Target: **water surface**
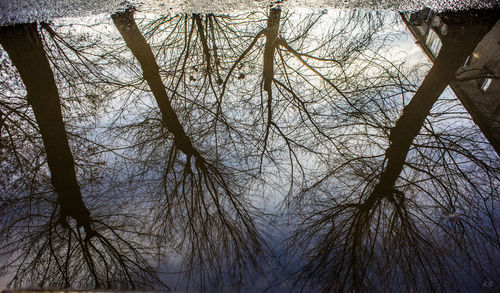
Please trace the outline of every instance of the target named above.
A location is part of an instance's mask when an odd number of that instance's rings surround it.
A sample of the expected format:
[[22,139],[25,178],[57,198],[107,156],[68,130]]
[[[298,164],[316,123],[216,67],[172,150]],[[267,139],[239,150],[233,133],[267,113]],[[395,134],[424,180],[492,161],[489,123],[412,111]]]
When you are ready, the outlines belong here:
[[291,1],[270,6],[262,1],[229,3],[226,11],[218,1],[211,5],[201,1],[173,5],[167,1],[66,3],[38,10],[28,2],[6,2],[0,29],[0,180],[1,284],[12,288],[151,289],[160,291],[347,292],[494,291],[499,285],[500,265],[498,120],[500,111],[498,89],[498,10],[493,2],[462,1],[406,3],[385,0],[375,6],[365,1]]

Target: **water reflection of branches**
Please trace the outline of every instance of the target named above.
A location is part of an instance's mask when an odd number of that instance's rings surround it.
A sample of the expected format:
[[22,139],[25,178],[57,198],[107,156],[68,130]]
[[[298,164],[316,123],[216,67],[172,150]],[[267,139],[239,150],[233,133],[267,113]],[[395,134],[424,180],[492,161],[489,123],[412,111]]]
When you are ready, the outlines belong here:
[[[160,109],[163,125],[173,137],[173,143],[166,152],[167,156],[163,173],[164,197],[161,203],[163,207],[157,210],[152,230],[160,229],[158,235],[179,235],[166,241],[177,243],[185,257],[186,264],[189,274],[197,267],[202,274],[200,278],[202,288],[205,281],[223,282],[225,270],[234,278],[241,279],[248,260],[255,265],[255,258],[260,254],[261,244],[250,210],[251,206],[244,196],[244,189],[237,184],[241,177],[234,177],[228,171],[235,168],[224,165],[220,159],[210,160],[206,158],[207,154],[201,153],[186,133],[176,113],[172,108],[171,99],[166,93],[159,72],[159,68],[152,52],[136,25],[131,12],[113,14],[113,20],[128,46],[141,65],[146,80]],[[198,33],[203,36],[199,29],[201,25],[199,15],[193,15],[193,21],[197,23]],[[210,72],[210,55],[206,51],[202,54],[206,57],[207,72]],[[202,38],[202,48],[207,50],[206,39]],[[158,242],[166,242],[162,238]]]
[[[308,205],[304,210],[308,215],[294,238],[310,251],[310,261],[305,265],[300,275],[306,286],[318,282],[323,290],[342,292],[348,290],[362,291],[387,290],[402,287],[408,290],[425,289],[435,291],[463,286],[468,274],[477,274],[490,279],[498,272],[493,266],[478,263],[478,258],[484,257],[495,263],[491,251],[500,248],[496,228],[498,221],[494,216],[500,176],[496,156],[477,132],[465,138],[464,125],[453,128],[449,125],[458,117],[450,108],[450,101],[436,105],[436,101],[465,59],[497,19],[486,11],[466,16],[452,13],[442,13],[449,18],[463,18],[458,25],[451,20],[440,54],[410,102],[404,106],[403,112],[388,135],[389,144],[380,162],[354,159],[332,156],[336,163],[329,173],[299,197],[299,202],[316,192],[314,206]],[[464,268],[454,249],[458,249],[464,259],[472,262],[473,266]],[[465,270],[463,274],[455,273],[458,267]],[[433,106],[436,110],[431,117],[427,118]],[[442,221],[442,211],[447,219]],[[463,39],[471,40],[463,45]],[[368,168],[368,173],[359,171]]]
[[[34,152],[29,148],[40,149],[42,159],[31,158],[36,164],[28,164],[24,168],[18,165],[7,176],[7,181],[16,176],[27,178],[28,186],[19,192],[7,184],[1,186],[7,198],[2,201],[2,238],[1,256],[7,260],[0,270],[9,270],[11,265],[17,267],[10,285],[21,286],[35,284],[41,287],[47,286],[68,287],[72,286],[85,287],[115,287],[119,286],[132,287],[139,286],[150,287],[155,283],[161,283],[145,259],[139,246],[132,245],[133,241],[122,236],[120,230],[112,220],[110,225],[91,216],[85,203],[76,176],[73,157],[70,149],[61,111],[58,89],[42,43],[37,24],[25,24],[0,29],[0,41],[20,75],[26,89],[27,99],[22,101],[23,105],[29,104],[30,111],[21,119],[26,119],[28,131],[32,133],[32,145],[26,146],[12,144],[11,152],[18,153],[18,148],[30,150],[26,153],[29,157]],[[11,94],[18,95],[22,93],[21,86],[15,85],[19,88]],[[19,80],[11,79],[11,84]]]
[[[436,110],[424,109],[414,132],[410,97],[419,92],[413,74],[420,71],[389,60],[383,22],[378,13],[353,12],[342,19],[329,20],[327,31],[322,14],[300,18],[273,8],[266,19],[255,13],[249,18],[193,14],[144,19],[136,25],[132,12],[121,12],[111,17],[122,37],[110,36],[109,48],[98,41],[81,42],[63,27],[42,26],[48,37],[44,41],[68,115],[64,125],[78,131],[88,126],[73,122],[85,114],[90,122],[104,111],[110,128],[97,138],[74,132],[68,135],[79,169],[86,172],[91,164],[103,181],[115,181],[115,187],[84,197],[92,214],[88,238],[70,218],[64,227],[48,216],[57,204],[43,197],[50,186],[40,187],[25,197],[11,197],[30,223],[36,222],[41,229],[25,231],[6,245],[10,247],[24,235],[31,237],[27,243],[40,243],[34,249],[22,243],[21,248],[32,252],[19,273],[40,282],[53,272],[53,280],[82,286],[127,287],[158,283],[150,265],[154,249],[160,248],[155,257],[164,256],[172,246],[181,257],[189,281],[201,281],[200,289],[228,286],[227,276],[241,285],[246,269],[256,264],[263,247],[257,226],[263,215],[257,213],[248,198],[256,182],[269,186],[290,187],[282,207],[295,208],[303,218],[294,218],[301,224],[290,246],[308,250],[308,263],[303,267],[301,285],[340,291],[410,290],[422,288],[439,291],[452,282],[459,283],[461,276],[447,277],[461,262],[450,257],[452,249],[473,264],[483,277],[493,273],[472,254],[483,255],[500,246],[495,213],[499,166],[474,128],[455,127],[456,119],[466,120],[455,100],[430,101]],[[28,137],[36,147],[20,152],[17,142],[8,144],[8,160],[21,168],[28,162],[34,174],[43,171],[43,156],[36,159],[41,144],[19,126],[28,108],[21,98],[19,105],[2,92],[0,126],[8,131],[20,129],[6,138],[16,141]],[[28,202],[40,204],[41,210],[34,213],[21,209]],[[39,259],[49,260],[48,270],[28,270],[40,264]],[[96,158],[79,158],[99,153],[110,166],[104,167]],[[130,222],[110,214],[140,214]],[[48,181],[46,172],[30,182]],[[94,180],[83,171],[78,180]],[[485,247],[479,247],[475,237],[486,240]],[[15,224],[9,223],[7,233],[15,233]],[[130,50],[139,64],[135,67],[130,60]],[[94,54],[102,45],[109,53]],[[37,125],[31,116],[27,118],[33,130]],[[27,191],[29,183],[21,179],[22,189]],[[88,282],[78,283],[76,278],[85,278]],[[126,207],[121,212],[117,199]],[[32,220],[36,214],[44,220]]]

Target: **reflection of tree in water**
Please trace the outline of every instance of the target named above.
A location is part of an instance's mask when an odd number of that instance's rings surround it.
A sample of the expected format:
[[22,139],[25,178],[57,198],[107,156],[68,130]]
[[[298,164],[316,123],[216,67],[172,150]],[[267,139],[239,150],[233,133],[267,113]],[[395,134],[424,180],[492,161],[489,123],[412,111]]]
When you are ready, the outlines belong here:
[[[187,263],[187,268],[190,272],[193,266],[201,267],[201,272],[219,280],[222,270],[228,270],[229,274],[241,277],[245,264],[249,260],[254,262],[259,253],[260,247],[258,233],[249,210],[250,205],[244,197],[243,189],[238,181],[243,180],[230,173],[231,166],[224,166],[221,159],[208,159],[207,154],[201,153],[186,133],[176,113],[172,108],[171,99],[176,96],[169,97],[162,82],[154,55],[137,27],[131,12],[125,12],[112,15],[114,23],[130,49],[139,62],[144,73],[144,77],[151,90],[160,110],[162,124],[173,137],[173,143],[166,152],[166,156],[163,182],[165,193],[163,199],[158,202],[159,209],[155,220],[159,225],[159,235],[177,235],[166,241],[173,242],[177,240],[181,245],[185,242],[187,249],[183,250]],[[200,15],[194,15],[193,20],[197,25],[205,56],[207,72],[210,72],[210,59],[203,31],[200,31],[201,25]]]
[[[363,158],[355,157],[344,164],[340,161],[332,165],[333,170],[300,197],[308,196],[318,190],[326,196],[323,210],[313,206],[306,210],[311,216],[304,221],[297,235],[304,245],[312,245],[310,261],[300,275],[306,283],[319,282],[321,288],[328,291],[393,290],[396,283],[408,290],[423,289],[438,291],[464,285],[462,276],[456,274],[457,269],[471,269],[463,266],[464,259],[486,279],[495,278],[495,271],[488,265],[472,261],[485,243],[488,248],[479,254],[488,256],[489,251],[500,248],[499,236],[495,229],[498,220],[494,217],[498,180],[498,163],[494,154],[478,145],[475,137],[464,137],[463,128],[442,130],[436,129],[448,113],[435,113],[436,117],[427,118],[432,108],[453,76],[482,38],[498,20],[493,14],[471,15],[460,13],[443,13],[442,17],[448,22],[448,34],[442,38],[443,47],[432,67],[388,135],[389,145],[383,155],[383,161],[374,166]],[[339,179],[347,186],[339,190],[330,180],[339,184]],[[443,210],[444,220],[434,215],[436,210]],[[455,255],[459,250],[460,258]]]
[[[492,24],[486,16],[480,20],[467,16],[474,25],[454,24],[455,14],[442,14],[450,26],[439,57],[417,90],[408,66],[387,60],[384,46],[391,38],[384,31],[384,17],[373,13],[353,12],[338,21],[322,22],[325,16],[317,13],[301,18],[273,7],[264,21],[257,15],[231,17],[199,14],[170,16],[136,23],[132,12],[121,12],[111,16],[116,29],[109,38],[96,41],[83,39],[62,27],[43,25],[45,48],[37,46],[40,61],[47,54],[55,74],[45,65],[44,77],[55,75],[51,82],[37,78],[15,57],[22,49],[8,46],[13,28],[2,28],[2,43],[25,84],[35,116],[19,94],[21,81],[11,77],[1,98],[2,154],[11,165],[2,167],[3,187],[20,175],[31,180],[18,179],[19,186],[6,188],[7,199],[2,198],[2,210],[22,211],[2,218],[2,230],[13,237],[3,243],[3,252],[16,255],[8,265],[21,268],[14,284],[111,287],[155,286],[159,283],[152,265],[156,258],[164,257],[172,247],[182,258],[188,280],[200,281],[200,289],[229,286],[227,277],[240,284],[253,263],[258,264],[263,245],[257,230],[263,216],[250,203],[256,184],[274,188],[289,187],[285,202],[296,223],[301,223],[289,244],[293,252],[306,257],[307,263],[298,273],[300,284],[330,291],[390,291],[398,288],[440,290],[462,277],[449,274],[458,271],[462,258],[473,264],[470,272],[490,280],[495,272],[478,259],[500,247],[495,215],[498,179],[498,163],[474,128],[453,127],[456,119],[449,100],[438,98],[458,68]],[[62,104],[64,118],[59,114],[54,132],[44,130],[41,115],[58,107],[38,111],[31,97],[42,91],[32,84],[52,85],[52,103]],[[102,135],[77,132],[86,124],[73,122],[85,116],[97,121],[104,112],[106,128]],[[41,41],[35,25],[24,25],[31,30],[31,39]],[[57,193],[57,200],[50,200],[50,184]],[[55,167],[50,158],[56,157],[65,166]],[[51,185],[43,176],[50,171]],[[75,169],[69,145],[75,154]],[[28,147],[19,142],[24,140],[31,142]],[[60,149],[51,152],[51,143]]]
[[[8,103],[4,104],[9,111],[3,119],[6,131],[20,118],[29,121],[29,129],[35,137],[37,129],[42,139],[52,187],[57,195],[57,199],[53,201],[51,194],[37,180],[43,179],[46,167],[43,160],[38,160],[35,166],[25,165],[19,157],[18,145],[22,143],[12,141],[7,150],[17,159],[13,162],[15,176],[30,176],[28,188],[17,194],[18,190],[11,190],[8,185],[4,186],[7,198],[3,199],[2,207],[5,211],[3,219],[2,235],[6,235],[3,253],[12,254],[6,266],[14,265],[18,266],[11,283],[15,286],[35,285],[42,286],[121,287],[149,286],[155,278],[154,273],[138,247],[116,227],[103,220],[91,217],[90,212],[83,201],[79,185],[76,178],[74,160],[70,150],[62,116],[58,90],[35,23],[1,29],[0,41],[19,73],[26,88],[27,100],[34,114],[34,120],[28,111],[9,107]],[[23,127],[16,126],[15,131],[23,132]],[[37,144],[38,138],[30,138]]]

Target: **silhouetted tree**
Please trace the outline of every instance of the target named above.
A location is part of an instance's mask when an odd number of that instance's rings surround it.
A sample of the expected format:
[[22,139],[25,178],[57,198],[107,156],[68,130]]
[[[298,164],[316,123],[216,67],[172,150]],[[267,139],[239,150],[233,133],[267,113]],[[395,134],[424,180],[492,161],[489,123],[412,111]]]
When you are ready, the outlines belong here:
[[[173,231],[178,232],[178,236],[171,240],[185,242],[186,250],[181,250],[185,253],[189,271],[193,270],[193,265],[201,269],[202,274],[212,275],[219,281],[223,270],[240,279],[248,261],[254,263],[261,250],[260,239],[250,210],[251,206],[236,183],[237,177],[228,172],[231,166],[224,166],[219,160],[212,161],[199,151],[185,131],[177,115],[173,109],[159,73],[159,68],[150,47],[145,40],[134,21],[133,13],[129,11],[115,14],[111,18],[130,49],[140,64],[146,80],[160,109],[162,124],[173,137],[173,143],[168,151],[168,157],[165,163],[164,178],[165,192],[162,204],[162,208],[158,210],[157,221],[161,230],[160,235],[168,235]],[[210,71],[210,63],[206,43],[198,14],[193,16],[201,36],[207,64],[207,71]],[[178,225],[184,228],[179,231]],[[203,276],[200,281],[205,281]]]
[[[28,102],[34,113],[34,120],[27,114],[19,117],[38,128],[42,141],[50,174],[50,181],[58,198],[54,202],[49,194],[38,195],[37,185],[32,184],[31,188],[13,196],[7,194],[8,198],[2,203],[3,221],[6,225],[2,227],[2,255],[8,258],[2,270],[9,269],[10,265],[17,267],[11,284],[15,286],[29,285],[67,287],[120,287],[151,286],[158,280],[138,246],[132,245],[133,241],[124,237],[125,233],[99,219],[93,219],[89,210],[85,205],[76,177],[74,161],[68,142],[61,111],[59,95],[55,80],[43,47],[37,24],[24,24],[0,29],[0,41],[19,73],[26,88]],[[39,170],[21,170],[17,175],[38,177]],[[44,162],[38,162],[37,169],[43,169]],[[13,153],[17,152],[13,143]]]
[[[449,28],[440,55],[419,87],[422,62],[413,67],[390,58],[393,35],[385,31],[392,19],[382,13],[357,11],[296,15],[273,5],[265,15],[259,12],[232,16],[188,14],[135,18],[132,9],[119,12],[101,24],[82,24],[78,31],[67,25],[44,24],[2,28],[0,40],[15,66],[0,54],[1,70],[13,77],[1,73],[0,119],[2,214],[0,256],[9,258],[2,271],[17,270],[12,286],[96,287],[123,288],[162,286],[159,275],[171,269],[180,258],[179,286],[190,288],[195,280],[200,290],[246,288],[252,271],[268,260],[260,231],[272,231],[274,223],[254,207],[264,194],[285,195],[280,213],[298,228],[288,242],[295,263],[280,268],[277,263],[286,257],[279,255],[264,277],[277,278],[299,269],[296,290],[351,291],[456,290],[467,274],[495,280],[495,253],[500,247],[497,218],[499,173],[498,158],[454,98],[439,97],[464,60],[493,23],[492,15],[467,15],[469,22],[459,23],[464,13],[441,13]],[[30,99],[24,99],[23,81]],[[56,125],[52,133],[45,125]]]
[[[306,283],[317,282],[322,290],[342,292],[346,290],[364,291],[379,290],[391,290],[401,287],[411,290],[422,288],[440,290],[457,285],[457,280],[465,276],[452,276],[460,263],[445,252],[450,243],[444,244],[439,235],[450,235],[447,241],[454,242],[468,260],[474,259],[475,254],[489,255],[491,249],[498,249],[500,244],[496,227],[498,221],[493,217],[495,203],[493,199],[498,191],[495,187],[499,180],[498,166],[490,153],[473,152],[467,142],[449,143],[454,139],[463,139],[455,133],[437,132],[432,124],[423,126],[425,121],[439,97],[458,69],[483,37],[496,22],[497,16],[489,11],[443,12],[441,16],[448,25],[448,33],[442,38],[443,46],[436,60],[424,80],[391,129],[388,137],[389,145],[385,152],[381,163],[369,164],[370,154],[332,166],[332,172],[316,183],[314,190],[322,186],[325,193],[334,196],[321,204],[323,208],[313,208],[296,237],[304,240],[303,245],[312,245],[310,260],[301,273]],[[344,180],[352,191],[342,191],[326,183],[329,177],[348,176],[343,169],[351,169],[355,178]],[[423,131],[435,140],[434,144],[424,144],[415,138]],[[434,218],[432,208],[444,210],[444,221]],[[470,167],[482,175],[486,181],[467,171]],[[472,212],[472,208],[482,200],[485,207]],[[415,172],[412,177],[402,176],[403,169]],[[484,266],[478,265],[477,269],[486,277],[493,271],[481,271]],[[459,231],[460,235],[449,229],[450,225]],[[413,147],[415,153],[408,157],[409,151]],[[481,241],[485,241],[489,244],[482,248]]]

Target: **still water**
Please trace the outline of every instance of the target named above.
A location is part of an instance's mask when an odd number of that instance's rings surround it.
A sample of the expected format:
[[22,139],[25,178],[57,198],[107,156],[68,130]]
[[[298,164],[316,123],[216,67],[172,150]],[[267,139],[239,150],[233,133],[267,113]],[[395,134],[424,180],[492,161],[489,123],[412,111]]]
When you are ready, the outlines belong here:
[[224,12],[217,1],[174,4],[167,1],[67,3],[40,8],[26,0],[22,5],[6,1],[0,22],[0,286],[12,288],[126,289],[168,291],[249,292],[494,292],[500,287],[500,204],[500,161],[499,10],[494,1],[456,1],[407,3],[387,1],[372,6],[364,1],[291,1],[269,5],[266,1],[232,2]]

